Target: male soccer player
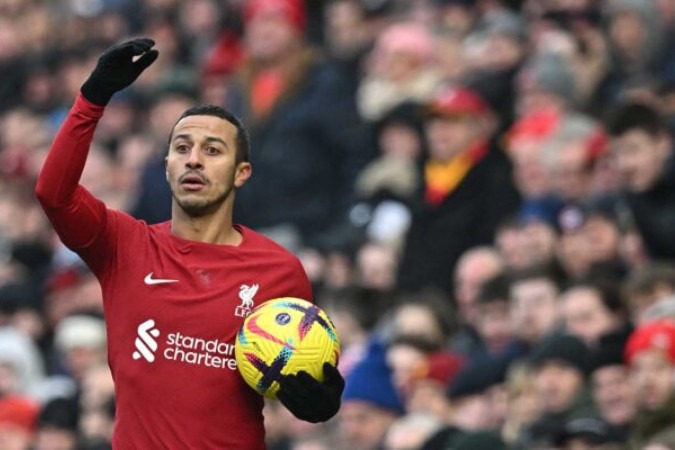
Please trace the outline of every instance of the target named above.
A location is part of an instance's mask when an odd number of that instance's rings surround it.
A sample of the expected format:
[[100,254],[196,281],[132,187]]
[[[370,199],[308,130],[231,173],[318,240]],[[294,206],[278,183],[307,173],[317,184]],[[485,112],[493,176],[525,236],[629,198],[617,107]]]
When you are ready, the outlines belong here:
[[[250,308],[272,298],[289,296],[311,299],[311,288],[299,260],[276,244],[250,229],[231,222],[235,193],[251,175],[247,132],[235,116],[216,106],[197,106],[184,112],[171,132],[165,172],[173,195],[171,221],[150,226],[119,211],[108,209],[79,183],[96,126],[113,94],[129,85],[159,56],[151,39],[134,39],[105,50],[81,91],[54,141],[39,178],[36,195],[64,244],[78,253],[101,282],[107,326],[109,362],[115,382],[117,409],[113,448],[118,449],[265,449],[261,397],[245,384],[237,371],[233,352],[236,333]],[[312,422],[326,421],[338,411],[344,381],[335,367],[324,365],[325,382],[318,382],[304,372],[284,378],[278,398],[298,418]]]

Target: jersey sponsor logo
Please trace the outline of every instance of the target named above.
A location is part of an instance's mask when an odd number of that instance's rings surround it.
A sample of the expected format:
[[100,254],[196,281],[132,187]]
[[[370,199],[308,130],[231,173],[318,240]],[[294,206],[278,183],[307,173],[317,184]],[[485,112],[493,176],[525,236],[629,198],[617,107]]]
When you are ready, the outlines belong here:
[[239,297],[241,300],[241,305],[237,306],[235,310],[235,316],[240,317],[247,317],[251,313],[254,306],[253,298],[256,294],[259,288],[259,284],[254,284],[250,285],[242,284],[239,291]]
[[136,351],[134,351],[132,355],[134,360],[138,360],[142,357],[149,362],[153,362],[155,359],[155,353],[158,347],[157,341],[154,339],[160,336],[160,331],[155,326],[155,321],[150,318],[139,325],[137,329],[138,334],[135,340]]
[[184,334],[179,331],[166,332],[166,338],[163,343],[156,340],[161,334],[153,319],[149,319],[138,325],[138,335],[135,341],[136,351],[131,355],[135,361],[142,358],[151,363],[155,361],[156,357],[162,357],[167,360],[192,365],[199,365],[212,368],[236,370],[237,366],[234,354],[234,344],[220,341],[219,339],[205,339]]
[[180,280],[175,279],[171,279],[153,278],[153,272],[151,272],[146,275],[144,279],[144,283],[147,285],[152,285],[170,283],[175,283],[179,281]]

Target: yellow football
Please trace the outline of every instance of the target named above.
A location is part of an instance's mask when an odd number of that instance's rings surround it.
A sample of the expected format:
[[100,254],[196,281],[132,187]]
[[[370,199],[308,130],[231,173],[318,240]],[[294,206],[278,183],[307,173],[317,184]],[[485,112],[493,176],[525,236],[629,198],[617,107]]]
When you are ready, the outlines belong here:
[[327,314],[319,307],[308,301],[296,298],[289,297],[270,300],[256,307],[245,320],[237,335],[235,353],[238,369],[246,383],[260,394],[275,400],[279,388],[278,381],[282,376],[304,371],[319,381],[323,381],[323,367],[324,361],[337,366],[340,350],[340,339],[334,326]]

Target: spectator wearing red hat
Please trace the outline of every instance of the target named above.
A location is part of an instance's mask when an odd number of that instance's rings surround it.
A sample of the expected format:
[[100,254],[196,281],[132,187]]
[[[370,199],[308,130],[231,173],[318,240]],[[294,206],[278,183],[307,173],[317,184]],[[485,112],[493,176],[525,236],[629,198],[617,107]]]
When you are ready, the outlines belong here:
[[356,176],[369,159],[365,146],[365,130],[359,120],[352,91],[345,77],[331,65],[326,64],[305,38],[305,9],[301,0],[250,0],[243,4],[244,33],[242,42],[245,59],[227,91],[226,105],[250,125],[252,163],[256,165],[256,174],[239,197],[240,207],[237,219],[273,237],[288,247],[314,242],[328,229],[346,218]]
[[452,270],[460,255],[469,248],[490,243],[497,225],[517,207],[518,197],[510,179],[508,164],[500,153],[490,148],[490,139],[495,130],[493,111],[479,95],[464,87],[451,87],[441,91],[434,99],[425,106],[426,114],[424,128],[429,150],[424,166],[422,191],[413,210],[412,222],[407,237],[400,267],[400,288],[413,291],[427,285],[452,290]]
[[0,447],[4,450],[29,450],[39,411],[38,405],[24,398],[15,396],[7,396],[0,399]]
[[537,200],[550,194],[551,188],[551,182],[541,149],[548,144],[562,123],[563,117],[560,113],[554,110],[542,110],[525,115],[514,123],[505,135],[505,148],[512,163],[514,180],[519,191],[524,198]]
[[577,202],[599,195],[603,195],[618,189],[618,178],[613,167],[606,163],[608,139],[597,121],[581,114],[565,114],[558,128],[552,136],[552,140],[548,145],[542,146],[541,151],[550,172],[552,193],[566,203]]
[[446,388],[464,364],[464,359],[453,353],[438,349],[427,341],[419,337],[402,335],[395,338],[388,346],[386,352],[386,359],[392,371],[392,378],[395,386],[405,404],[407,412],[414,412],[433,415],[439,419],[444,419],[449,411],[449,405],[444,395]]
[[455,377],[464,366],[465,362],[462,358],[452,352],[444,351],[437,351],[427,356],[426,363],[413,381],[406,403],[408,412],[417,412],[425,414],[430,414],[442,419],[446,417],[449,411],[449,402],[444,393]]
[[635,421],[633,431],[633,440],[636,444],[640,444],[655,434],[673,426],[673,417],[675,417],[675,321],[664,319],[648,323],[637,328],[630,336],[625,349],[625,358],[630,368],[638,402],[639,413]]

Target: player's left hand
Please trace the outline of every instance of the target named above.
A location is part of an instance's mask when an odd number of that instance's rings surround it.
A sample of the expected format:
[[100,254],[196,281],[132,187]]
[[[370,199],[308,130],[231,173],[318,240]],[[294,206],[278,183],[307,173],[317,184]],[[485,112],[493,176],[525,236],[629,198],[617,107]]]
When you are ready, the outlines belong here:
[[140,75],[149,66],[157,59],[159,52],[154,47],[155,41],[149,38],[137,38],[110,47],[100,56],[96,66],[81,88],[82,95],[89,101],[100,106],[105,106],[115,93],[131,85]]
[[287,375],[279,381],[280,388],[276,395],[282,404],[298,419],[312,423],[317,423],[327,421],[337,413],[340,407],[342,394],[345,384],[344,380],[337,368],[327,362],[323,364],[324,381],[320,382],[303,370],[294,375]]

